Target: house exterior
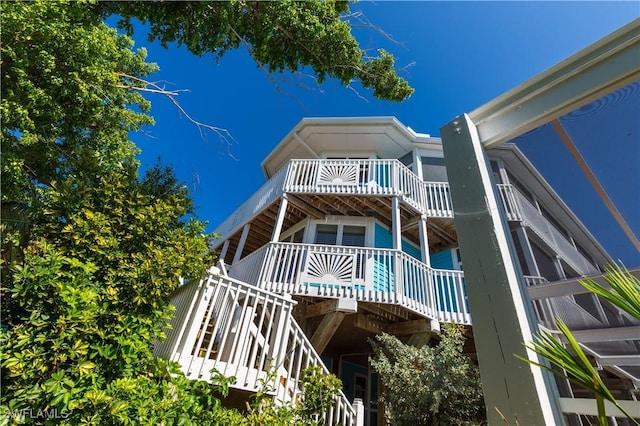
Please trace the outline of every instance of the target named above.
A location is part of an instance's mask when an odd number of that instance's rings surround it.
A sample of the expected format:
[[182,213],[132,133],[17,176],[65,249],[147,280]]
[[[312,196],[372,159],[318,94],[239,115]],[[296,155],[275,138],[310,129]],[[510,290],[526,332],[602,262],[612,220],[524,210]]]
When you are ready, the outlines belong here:
[[[189,378],[209,380],[212,368],[237,379],[234,389],[238,399],[266,384],[276,399],[294,402],[300,393],[299,378],[307,365],[319,365],[343,380],[343,393],[326,417],[330,424],[384,425],[383,407],[377,403],[381,383],[368,365],[369,339],[382,332],[393,334],[409,344],[422,345],[437,337],[442,324],[453,322],[467,326],[465,352],[474,358],[473,315],[470,308],[441,139],[416,132],[393,117],[303,118],[261,163],[267,182],[214,230],[221,236],[214,244],[220,252],[220,265],[200,283],[186,283],[176,293],[172,302],[178,307],[168,339],[156,348],[156,354],[178,361]],[[597,361],[605,342],[616,354],[640,354],[639,340],[628,339],[640,324],[591,294],[553,293],[555,282],[568,282],[584,275],[599,276],[611,258],[514,144],[505,144],[488,151],[494,191],[510,236],[514,261],[523,275],[540,325],[551,330],[558,315],[574,329],[584,331],[586,347]],[[603,364],[603,372],[621,399],[632,399],[640,378],[638,367]],[[567,383],[558,382],[560,396],[569,398],[588,397]],[[613,327],[627,331],[617,337],[596,331]],[[568,414],[567,423],[582,424],[584,417]]]

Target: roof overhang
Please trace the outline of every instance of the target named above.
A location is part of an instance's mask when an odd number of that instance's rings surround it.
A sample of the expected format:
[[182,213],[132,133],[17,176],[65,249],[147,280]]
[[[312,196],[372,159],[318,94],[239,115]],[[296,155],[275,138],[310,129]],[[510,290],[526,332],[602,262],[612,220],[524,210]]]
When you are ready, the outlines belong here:
[[304,118],[291,131],[272,151],[261,164],[264,173],[268,180],[291,159],[307,159],[318,158],[324,153],[338,152],[343,153],[348,153],[355,156],[359,153],[367,154],[376,153],[382,158],[399,158],[417,147],[424,148],[432,145],[440,150],[440,140],[427,134],[417,133],[403,124],[394,117],[342,117],[338,118]]
[[524,83],[472,111],[468,115],[477,128],[481,143],[487,148],[491,148],[555,119],[573,110],[637,80],[640,78],[640,19],[636,19],[630,23]]

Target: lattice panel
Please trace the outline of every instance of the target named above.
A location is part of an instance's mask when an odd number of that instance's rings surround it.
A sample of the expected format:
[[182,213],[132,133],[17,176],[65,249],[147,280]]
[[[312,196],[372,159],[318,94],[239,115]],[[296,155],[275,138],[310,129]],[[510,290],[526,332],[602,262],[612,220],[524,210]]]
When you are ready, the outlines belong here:
[[349,283],[352,281],[354,265],[354,259],[353,255],[347,254],[340,254],[310,253],[308,262],[307,275],[310,278],[317,278],[325,282]]
[[333,185],[337,184],[348,185],[358,185],[358,165],[352,164],[329,164],[327,165],[321,165],[317,182],[318,185]]

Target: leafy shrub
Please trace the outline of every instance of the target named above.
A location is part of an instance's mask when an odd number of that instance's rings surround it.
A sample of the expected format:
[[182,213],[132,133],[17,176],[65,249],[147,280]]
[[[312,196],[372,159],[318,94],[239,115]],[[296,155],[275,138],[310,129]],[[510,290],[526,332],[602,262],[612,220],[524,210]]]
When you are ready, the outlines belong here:
[[467,357],[462,354],[463,339],[461,327],[453,324],[446,326],[441,340],[436,347],[425,346],[418,348],[404,344],[394,336],[384,334],[377,336],[372,345],[375,353],[369,358],[373,369],[379,374],[384,387],[382,398],[385,404],[385,413],[388,419],[394,426],[445,425],[463,425],[480,424],[485,421],[485,412],[479,370]]

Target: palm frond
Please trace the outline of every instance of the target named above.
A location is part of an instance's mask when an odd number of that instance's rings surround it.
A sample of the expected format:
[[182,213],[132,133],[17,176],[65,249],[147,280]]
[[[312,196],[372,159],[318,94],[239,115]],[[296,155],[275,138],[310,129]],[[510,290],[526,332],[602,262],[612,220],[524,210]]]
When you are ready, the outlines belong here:
[[611,289],[607,289],[590,278],[586,277],[578,282],[589,291],[606,300],[628,313],[637,319],[640,319],[640,280],[618,265],[613,265],[606,268],[605,281],[610,285]]

